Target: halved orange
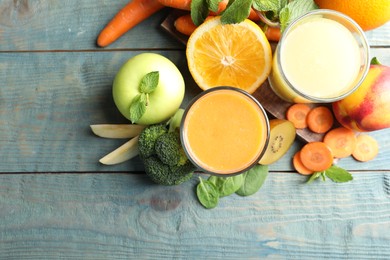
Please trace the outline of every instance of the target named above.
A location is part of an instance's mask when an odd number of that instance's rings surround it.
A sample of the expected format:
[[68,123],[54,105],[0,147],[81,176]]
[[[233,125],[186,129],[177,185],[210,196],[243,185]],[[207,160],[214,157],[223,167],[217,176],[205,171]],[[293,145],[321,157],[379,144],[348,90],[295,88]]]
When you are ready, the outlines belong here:
[[195,81],[201,89],[205,90],[213,87],[222,86],[228,86],[240,88],[250,93],[255,92],[267,78],[271,70],[272,62],[272,51],[269,43],[265,35],[259,26],[248,19],[240,23],[234,24],[222,24],[219,17],[215,17],[207,20],[196,29],[191,35],[187,43],[186,53],[189,70]]

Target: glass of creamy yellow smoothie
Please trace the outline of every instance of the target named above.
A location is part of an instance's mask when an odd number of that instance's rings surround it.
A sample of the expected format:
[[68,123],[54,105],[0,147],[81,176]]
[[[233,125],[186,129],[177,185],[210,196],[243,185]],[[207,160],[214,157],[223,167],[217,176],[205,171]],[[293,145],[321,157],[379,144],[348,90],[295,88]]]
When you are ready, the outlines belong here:
[[286,28],[274,53],[272,70],[268,80],[273,91],[281,98],[288,102],[301,103],[330,103],[344,98],[356,90],[364,79],[368,71],[370,62],[369,47],[363,31],[351,18],[341,13],[331,10],[319,9],[308,13],[295,20]]
[[217,175],[235,175],[246,171],[258,163],[265,151],[268,143],[269,135],[269,122],[265,111],[259,102],[249,94],[241,89],[229,87],[216,87],[204,91],[192,100],[184,113],[180,129],[181,139],[184,151],[188,157],[198,169],[204,172]]

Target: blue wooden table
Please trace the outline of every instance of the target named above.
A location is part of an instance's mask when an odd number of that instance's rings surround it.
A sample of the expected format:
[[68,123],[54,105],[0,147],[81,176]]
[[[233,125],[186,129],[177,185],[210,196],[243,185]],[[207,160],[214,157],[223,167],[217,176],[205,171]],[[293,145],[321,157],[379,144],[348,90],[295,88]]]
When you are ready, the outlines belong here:
[[[360,163],[350,158],[340,160],[337,164],[353,173],[353,182],[340,184],[318,181],[308,185],[305,177],[294,173],[291,164],[291,156],[304,144],[297,140],[286,156],[270,167],[270,173],[262,189],[251,197],[230,196],[221,200],[217,208],[207,211],[198,202],[194,193],[197,178],[179,186],[167,187],[154,184],[142,173],[143,167],[138,158],[116,166],[104,166],[97,160],[126,141],[97,138],[92,133],[89,124],[126,122],[114,106],[111,95],[112,80],[121,65],[132,56],[144,52],[160,53],[172,60],[183,73],[186,83],[186,102],[200,91],[189,74],[185,58],[185,46],[163,30],[160,25],[171,10],[163,10],[135,28],[105,50],[95,46],[96,37],[102,28],[127,1],[28,0],[24,1],[0,0],[0,259],[158,259],[162,258],[289,259],[390,259],[390,129],[369,133],[379,141],[380,153],[372,162]],[[366,34],[371,46],[371,55],[376,56],[385,64],[390,65],[390,23]]]

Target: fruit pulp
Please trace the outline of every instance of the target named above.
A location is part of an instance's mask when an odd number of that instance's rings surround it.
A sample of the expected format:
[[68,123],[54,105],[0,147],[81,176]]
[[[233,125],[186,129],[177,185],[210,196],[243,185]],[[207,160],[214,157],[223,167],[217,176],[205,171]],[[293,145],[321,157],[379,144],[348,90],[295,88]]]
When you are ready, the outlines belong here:
[[[351,92],[352,92],[362,78],[364,67],[369,67],[365,64],[368,54],[363,47],[366,45],[360,45],[358,38],[359,34],[351,32],[352,28],[348,27],[340,22],[323,16],[314,15],[313,17],[307,17],[287,30],[275,53],[273,64],[273,70],[270,77],[270,84],[275,93],[285,100],[298,103],[321,102],[331,102],[339,99]],[[362,35],[363,41],[365,41],[364,35]]]
[[258,162],[266,147],[269,135],[269,125],[267,117],[263,109],[259,103],[255,101],[253,97],[237,89],[220,87],[217,87],[204,92],[188,107],[182,123],[181,131],[181,135],[183,146],[190,160],[201,169],[209,173],[222,174],[236,174],[244,171]]

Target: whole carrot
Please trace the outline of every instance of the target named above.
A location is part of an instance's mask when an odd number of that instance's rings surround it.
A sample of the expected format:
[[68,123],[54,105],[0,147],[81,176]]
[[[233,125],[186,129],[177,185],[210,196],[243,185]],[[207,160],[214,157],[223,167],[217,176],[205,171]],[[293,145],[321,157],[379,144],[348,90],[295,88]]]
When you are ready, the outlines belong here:
[[197,27],[193,22],[190,14],[186,14],[179,17],[175,20],[174,25],[175,29],[179,32],[183,34],[188,36],[192,34],[192,33]]
[[123,8],[119,11],[100,33],[97,40],[97,44],[102,47],[107,46],[115,41],[125,33],[132,28],[164,7],[158,0],[132,0]]
[[160,3],[165,6],[177,9],[184,10],[190,10],[191,8],[191,4],[192,0],[159,0]]

